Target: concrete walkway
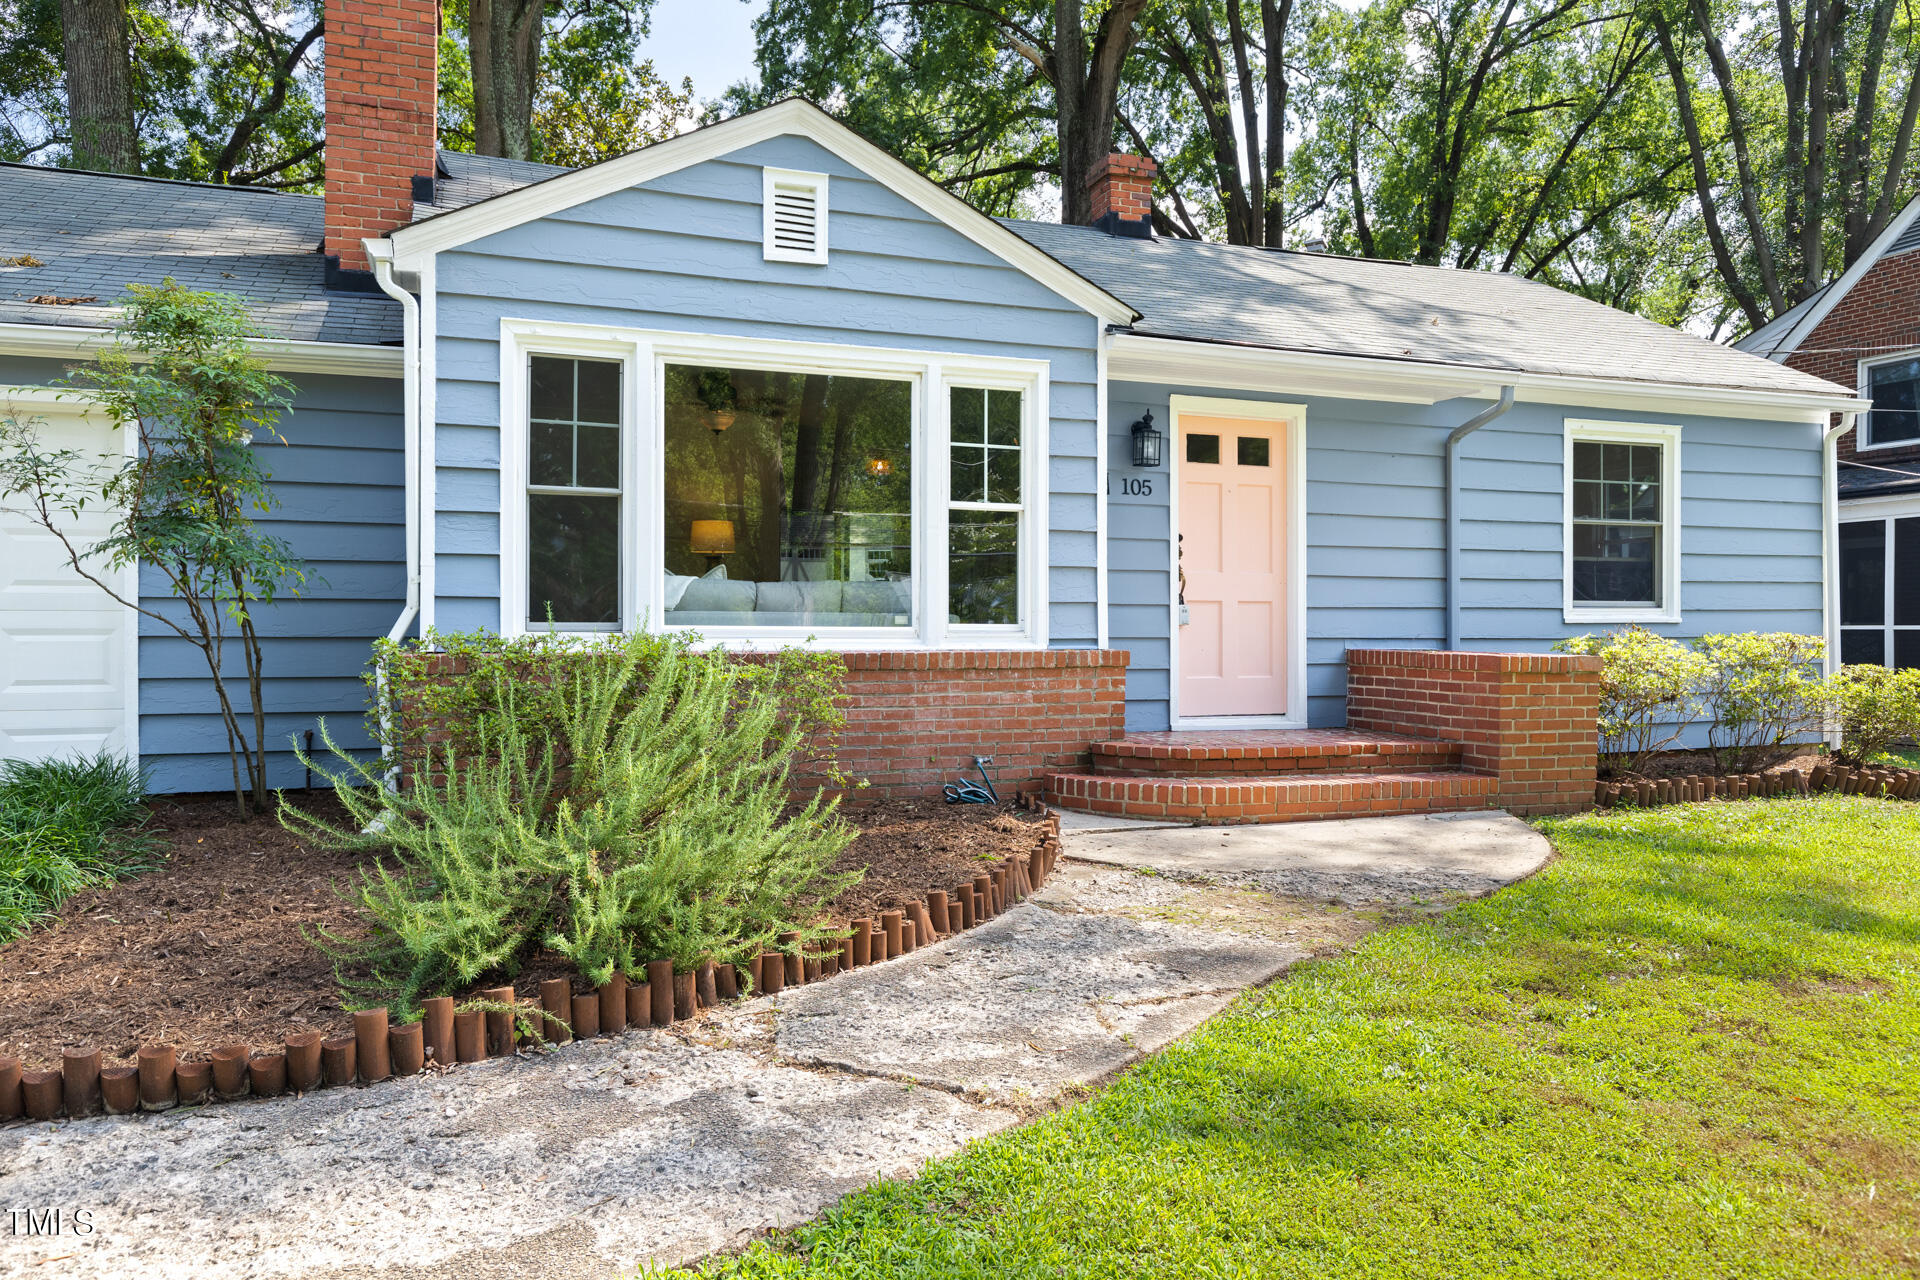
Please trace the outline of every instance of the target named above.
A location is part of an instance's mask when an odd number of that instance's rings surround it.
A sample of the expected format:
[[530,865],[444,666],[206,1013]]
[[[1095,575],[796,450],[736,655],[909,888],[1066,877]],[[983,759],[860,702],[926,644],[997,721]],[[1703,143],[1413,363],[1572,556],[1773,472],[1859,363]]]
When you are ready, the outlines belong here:
[[[1072,832],[1060,871],[1043,892],[990,924],[887,965],[734,1007],[700,1022],[372,1087],[138,1117],[0,1129],[0,1196],[5,1208],[89,1209],[92,1232],[40,1238],[0,1232],[0,1275],[55,1277],[600,1277],[628,1274],[641,1261],[680,1262],[741,1245],[765,1229],[802,1223],[851,1190],[902,1176],[1106,1078],[1196,1026],[1244,988],[1270,979],[1304,956],[1348,947],[1381,919],[1364,901],[1430,902],[1439,893],[1476,892],[1530,872],[1546,860],[1545,841],[1511,818],[1478,815],[1252,829]],[[1316,885],[1350,905],[1314,901]]]

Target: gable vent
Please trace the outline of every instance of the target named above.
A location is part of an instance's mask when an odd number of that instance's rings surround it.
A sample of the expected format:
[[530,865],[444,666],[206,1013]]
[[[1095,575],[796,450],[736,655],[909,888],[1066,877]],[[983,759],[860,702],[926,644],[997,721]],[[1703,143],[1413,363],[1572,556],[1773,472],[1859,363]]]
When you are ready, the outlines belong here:
[[1920,217],[1916,217],[1891,244],[1886,255],[1890,256],[1920,249]]
[[827,260],[828,178],[825,174],[767,168],[763,170],[764,236],[764,256],[767,260],[825,264]]

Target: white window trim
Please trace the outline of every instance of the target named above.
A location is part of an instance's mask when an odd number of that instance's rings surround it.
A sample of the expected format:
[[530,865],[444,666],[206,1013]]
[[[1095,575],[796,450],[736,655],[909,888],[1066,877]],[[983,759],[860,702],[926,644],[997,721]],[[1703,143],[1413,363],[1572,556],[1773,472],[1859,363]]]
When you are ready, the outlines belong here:
[[[1920,347],[1902,351],[1876,354],[1858,361],[1856,386],[1859,396],[1864,400],[1869,398],[1870,371],[1875,367],[1920,358]],[[1872,444],[1869,439],[1871,428],[1871,409],[1862,414],[1855,441],[1855,454],[1897,449],[1913,449],[1920,446],[1920,438]]]
[[[765,260],[822,265],[828,263],[829,195],[829,175],[822,173],[768,167],[763,169],[763,254]],[[814,247],[809,253],[778,247],[775,234],[775,192],[780,187],[804,189],[810,193],[814,202],[816,218]]]
[[[1296,729],[1308,726],[1306,561],[1307,555],[1306,499],[1306,408],[1305,404],[1185,395],[1169,396],[1168,427],[1164,444],[1168,481],[1169,537],[1168,541],[1169,703],[1170,728],[1176,730],[1240,729]],[[1287,710],[1283,715],[1184,717],[1179,708],[1181,645],[1179,540],[1183,416],[1236,418],[1287,423],[1287,491],[1287,599],[1288,655]]]
[[[1920,494],[1863,499],[1840,504],[1836,524],[1841,525],[1856,523],[1878,523],[1883,525],[1884,555],[1882,588],[1883,620],[1882,624],[1846,624],[1840,611],[1845,601],[1839,600],[1838,565],[1836,560],[1836,590],[1835,630],[1839,640],[1848,632],[1867,631],[1882,633],[1883,641],[1883,667],[1894,668],[1898,632],[1920,630],[1920,625],[1895,623],[1895,522],[1920,516]],[[1842,659],[1837,646],[1832,658],[1836,668]]]
[[[983,648],[1040,649],[1049,645],[1050,382],[1047,361],[506,319],[501,322],[500,559],[500,632],[510,636],[545,629],[522,616],[527,590],[526,457],[529,431],[525,371],[531,354],[617,359],[623,363],[622,515],[621,630],[697,634],[714,645],[747,650],[800,646],[830,650]],[[649,463],[665,458],[663,366],[668,363],[727,365],[789,372],[896,378],[912,382],[913,550],[914,624],[908,628],[677,627],[665,623],[664,544],[658,517],[666,500],[663,468]],[[1023,404],[1022,620],[1018,626],[950,625],[947,615],[948,389],[956,386],[1020,390]]]
[[[1673,424],[1655,424],[1567,418],[1564,425],[1563,487],[1563,620],[1569,624],[1644,623],[1673,624],[1681,622],[1681,476],[1681,426]],[[1574,445],[1579,441],[1662,445],[1661,557],[1659,567],[1662,598],[1656,605],[1608,606],[1576,603],[1573,594],[1573,527]]]

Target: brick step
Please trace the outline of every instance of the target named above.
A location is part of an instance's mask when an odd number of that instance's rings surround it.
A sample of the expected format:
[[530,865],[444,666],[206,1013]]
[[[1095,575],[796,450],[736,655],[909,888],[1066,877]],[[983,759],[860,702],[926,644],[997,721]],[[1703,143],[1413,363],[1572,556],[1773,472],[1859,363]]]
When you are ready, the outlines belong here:
[[1462,751],[1460,744],[1374,730],[1179,731],[1134,733],[1092,745],[1093,772],[1110,775],[1183,777],[1388,772],[1399,773],[1459,769]]
[[1061,809],[1108,816],[1190,822],[1196,825],[1271,823],[1491,808],[1497,780],[1491,776],[1457,771],[1323,773],[1244,777],[1188,776],[1142,778],[1091,773],[1055,773],[1047,775],[1045,799]]

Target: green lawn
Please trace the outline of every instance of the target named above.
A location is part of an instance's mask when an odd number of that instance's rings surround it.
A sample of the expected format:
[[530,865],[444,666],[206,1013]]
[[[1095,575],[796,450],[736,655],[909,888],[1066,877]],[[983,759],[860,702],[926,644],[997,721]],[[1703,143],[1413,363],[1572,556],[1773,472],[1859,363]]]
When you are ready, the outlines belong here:
[[1825,797],[1617,812],[1545,824],[1562,857],[1535,879],[1431,922],[1384,930],[1347,957],[1315,964],[1252,996],[1087,1102],[931,1165],[920,1179],[851,1196],[815,1224],[709,1267],[704,1274],[971,1277],[1491,1276],[1814,1277],[1920,1273],[1920,805]]

